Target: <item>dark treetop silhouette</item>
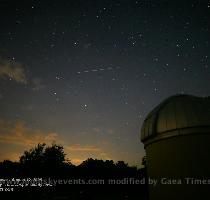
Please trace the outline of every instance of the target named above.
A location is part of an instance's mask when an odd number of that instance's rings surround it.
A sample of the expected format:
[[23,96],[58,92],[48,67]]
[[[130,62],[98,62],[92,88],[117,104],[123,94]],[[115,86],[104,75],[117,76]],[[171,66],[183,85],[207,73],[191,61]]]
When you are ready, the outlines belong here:
[[[146,184],[135,184],[134,180],[142,180],[146,177],[145,168],[137,169],[137,167],[131,167],[123,161],[114,162],[113,160],[101,160],[89,158],[77,166],[73,165],[66,157],[63,146],[55,144],[48,146],[44,144],[39,144],[35,147],[29,150],[24,152],[20,158],[19,162],[14,162],[7,160],[0,163],[0,173],[2,178],[32,178],[39,177],[45,180],[57,181],[60,180],[74,180],[74,184],[55,184],[51,182],[53,186],[49,187],[36,188],[26,187],[20,189],[18,188],[15,194],[21,197],[26,197],[29,199],[57,199],[61,198],[80,199],[133,199],[131,200],[138,199],[140,195],[142,199],[146,199],[147,193],[147,188]],[[95,181],[94,185],[88,184],[90,180]]]

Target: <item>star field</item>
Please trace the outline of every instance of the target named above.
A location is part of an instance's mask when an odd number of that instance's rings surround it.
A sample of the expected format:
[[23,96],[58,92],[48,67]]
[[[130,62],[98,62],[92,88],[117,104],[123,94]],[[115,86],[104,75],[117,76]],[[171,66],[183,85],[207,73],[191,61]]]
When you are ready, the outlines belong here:
[[37,142],[44,141],[49,142],[54,141],[64,145],[70,160],[75,163],[79,162],[89,157],[118,160],[123,160],[135,165],[140,165],[144,150],[139,137],[141,125],[146,115],[150,110],[164,99],[177,93],[204,96],[210,95],[210,55],[209,25],[210,17],[210,2],[206,0],[172,1],[164,0],[156,1],[152,0],[98,1],[89,0],[85,1],[62,1],[55,0],[47,1],[33,0],[17,2],[2,0],[0,4],[0,103],[0,159],[17,159],[22,152]]

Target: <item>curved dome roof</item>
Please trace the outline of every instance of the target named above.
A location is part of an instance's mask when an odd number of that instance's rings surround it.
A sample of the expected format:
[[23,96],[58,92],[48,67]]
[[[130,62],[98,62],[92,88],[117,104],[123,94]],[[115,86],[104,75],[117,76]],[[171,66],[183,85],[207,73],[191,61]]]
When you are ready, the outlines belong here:
[[187,95],[177,95],[168,98],[152,110],[147,116],[143,123],[141,131],[141,141],[146,144],[158,139],[167,138],[172,136],[176,136],[181,134],[198,133],[210,133],[210,97],[199,97]]

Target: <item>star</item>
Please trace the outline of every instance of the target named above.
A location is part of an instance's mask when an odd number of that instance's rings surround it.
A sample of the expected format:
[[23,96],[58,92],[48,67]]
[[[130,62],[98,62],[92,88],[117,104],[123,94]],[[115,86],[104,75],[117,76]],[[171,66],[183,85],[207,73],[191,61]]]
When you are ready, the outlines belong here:
[[59,81],[59,80],[63,80],[64,78],[60,76],[56,76],[55,79]]
[[[150,0],[118,1],[99,1],[94,5],[90,2],[73,3],[67,0],[53,2],[49,0],[41,1],[34,1],[30,3],[13,4],[6,0],[2,6],[9,9],[2,9],[0,13],[0,23],[7,26],[1,29],[0,45],[0,106],[1,112],[0,121],[8,119],[8,121],[22,120],[30,128],[36,127],[42,132],[47,134],[48,130],[62,135],[64,140],[73,142],[93,145],[98,144],[100,140],[111,144],[102,148],[117,159],[129,159],[125,161],[131,162],[131,158],[119,157],[118,152],[123,152],[125,148],[132,159],[138,159],[135,154],[142,155],[144,151],[142,142],[135,140],[139,134],[140,125],[151,110],[163,100],[182,91],[194,95],[210,95],[209,73],[210,69],[210,43],[209,36],[210,32],[208,16],[210,9],[210,2],[206,0],[205,4],[192,0],[175,7],[170,0],[163,4]],[[104,133],[95,137],[91,133],[91,127],[96,127]],[[33,105],[33,113],[19,108],[26,105]],[[88,152],[88,156],[97,157],[98,151]],[[115,130],[113,134],[107,135],[109,129]],[[20,118],[16,119],[15,114],[20,112]],[[117,133],[123,138],[118,142]],[[162,12],[163,5],[167,12]],[[129,140],[124,145],[125,138]],[[150,8],[156,12],[149,12]],[[77,158],[77,152],[73,152]],[[113,142],[117,143],[112,147]],[[129,126],[124,125],[129,122]],[[2,131],[0,126],[0,136]],[[7,151],[5,155],[9,155]]]
[[82,104],[82,109],[85,110],[87,110],[88,106],[89,105],[85,104],[83,106]]
[[157,62],[160,60],[156,57],[155,59],[154,57],[154,61]]
[[55,47],[55,44],[50,44],[50,47],[53,48]]
[[157,92],[158,90],[158,88],[154,88],[154,91]]

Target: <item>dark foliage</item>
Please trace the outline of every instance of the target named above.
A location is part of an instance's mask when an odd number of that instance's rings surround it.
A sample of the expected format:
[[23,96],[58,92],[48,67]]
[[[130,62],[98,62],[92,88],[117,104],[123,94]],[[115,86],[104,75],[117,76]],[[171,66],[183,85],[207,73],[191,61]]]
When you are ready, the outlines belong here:
[[[41,178],[54,186],[48,187],[30,187],[16,188],[17,193],[12,193],[21,197],[27,197],[27,199],[70,199],[74,200],[79,199],[133,199],[131,200],[140,199],[147,199],[147,184],[135,184],[133,180],[142,180],[146,178],[146,168],[139,169],[136,167],[131,167],[123,161],[119,161],[115,164],[113,160],[101,160],[89,158],[81,163],[79,166],[75,166],[68,161],[66,159],[63,147],[55,144],[48,146],[45,144],[38,144],[35,148],[25,151],[21,157],[19,162],[14,162],[7,160],[0,163],[0,170],[1,178]],[[53,181],[57,181],[59,180],[65,181],[69,182],[66,184],[57,182],[55,185]],[[145,157],[143,161],[145,163]]]

